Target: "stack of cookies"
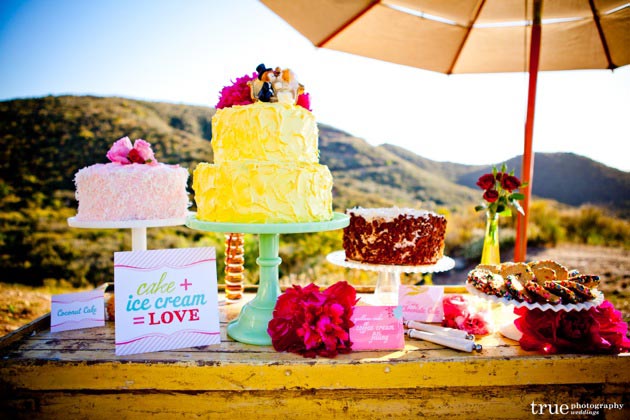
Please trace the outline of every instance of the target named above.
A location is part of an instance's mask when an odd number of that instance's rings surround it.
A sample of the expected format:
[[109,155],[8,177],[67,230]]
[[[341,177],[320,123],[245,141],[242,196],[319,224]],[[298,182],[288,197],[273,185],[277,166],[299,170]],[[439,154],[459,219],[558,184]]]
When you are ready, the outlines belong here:
[[517,301],[531,303],[571,304],[587,302],[595,299],[598,295],[597,288],[599,281],[599,276],[581,274],[576,270],[571,270],[552,260],[534,261],[527,264],[510,262],[497,265],[479,265],[468,273],[468,282],[477,289],[486,294]]

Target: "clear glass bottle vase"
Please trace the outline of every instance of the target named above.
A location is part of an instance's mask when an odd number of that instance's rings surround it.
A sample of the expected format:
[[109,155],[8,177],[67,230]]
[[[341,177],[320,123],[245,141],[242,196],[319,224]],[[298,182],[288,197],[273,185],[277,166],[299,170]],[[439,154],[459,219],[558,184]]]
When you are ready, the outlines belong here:
[[481,259],[481,264],[500,264],[499,228],[499,213],[486,212],[486,226]]

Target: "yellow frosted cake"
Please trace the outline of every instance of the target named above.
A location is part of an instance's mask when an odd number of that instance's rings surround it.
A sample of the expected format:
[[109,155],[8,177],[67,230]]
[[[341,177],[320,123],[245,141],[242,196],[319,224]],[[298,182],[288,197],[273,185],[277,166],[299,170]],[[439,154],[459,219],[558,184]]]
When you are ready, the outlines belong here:
[[[314,115],[300,101],[274,100],[273,90],[278,84],[270,84],[272,94],[268,103],[251,96],[252,103],[232,101],[219,108],[212,120],[214,164],[202,163],[197,166],[193,175],[193,186],[197,208],[197,218],[203,221],[245,223],[289,223],[323,221],[332,219],[332,175],[326,166],[319,164],[318,131]],[[235,85],[224,89],[232,89],[229,96],[233,98],[235,89],[245,90],[239,84],[256,82],[254,75],[237,79]]]

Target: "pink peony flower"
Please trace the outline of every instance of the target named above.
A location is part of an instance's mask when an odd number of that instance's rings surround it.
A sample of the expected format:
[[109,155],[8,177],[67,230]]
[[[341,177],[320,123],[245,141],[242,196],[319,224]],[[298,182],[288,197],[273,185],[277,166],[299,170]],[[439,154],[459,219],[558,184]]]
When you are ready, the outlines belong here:
[[296,285],[289,289],[279,297],[274,310],[273,318],[268,325],[268,332],[272,339],[272,344],[277,351],[284,351],[293,352],[308,357],[314,357],[318,355],[328,357],[334,357],[339,353],[347,353],[351,351],[351,343],[349,339],[349,328],[354,325],[350,319],[357,301],[355,289],[344,281],[331,286],[322,293],[316,285],[311,284],[303,288]]
[[[137,139],[134,143],[134,147],[133,150],[137,151],[137,155],[141,161],[140,163],[154,164],[157,163],[153,152],[150,143],[147,142],[141,139]],[[133,161],[130,156],[130,160]]]
[[221,90],[219,97],[219,101],[215,107],[218,109],[235,106],[236,105],[247,105],[253,103],[251,96],[249,82],[257,79],[257,73],[253,73],[250,75],[245,75],[236,79],[232,85],[226,86]]
[[516,308],[514,313],[520,316],[515,321],[516,328],[523,333],[519,343],[523,349],[531,351],[542,351],[549,354],[564,352],[587,353],[601,353],[614,354],[630,351],[630,341],[627,337],[628,325],[623,320],[620,312],[614,309],[613,305],[607,299],[600,306],[591,308],[586,311],[542,311],[538,309]]
[[311,107],[310,94],[308,93],[299,94],[297,99],[296,104],[310,111],[312,111]]
[[126,136],[120,139],[115,142],[107,153],[107,158],[112,162],[117,163],[128,164],[129,162],[127,157],[130,151],[133,147],[129,137]]

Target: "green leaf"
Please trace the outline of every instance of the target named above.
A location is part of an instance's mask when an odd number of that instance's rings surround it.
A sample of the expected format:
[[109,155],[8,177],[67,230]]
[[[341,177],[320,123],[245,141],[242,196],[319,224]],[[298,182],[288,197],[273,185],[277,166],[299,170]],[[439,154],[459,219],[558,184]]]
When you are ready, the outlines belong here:
[[475,207],[475,211],[481,211],[486,209],[486,206],[484,205],[478,205],[476,206]]
[[501,167],[501,172],[505,173],[507,171],[507,167],[505,163],[503,163]]
[[509,217],[511,217],[512,213],[509,207],[506,207],[505,209],[500,212],[499,213],[500,216]]
[[510,200],[521,200],[525,199],[525,195],[521,193],[512,193],[509,197]]
[[496,209],[497,213],[501,214],[505,211],[507,207],[505,205],[499,204],[501,205],[498,205]]

